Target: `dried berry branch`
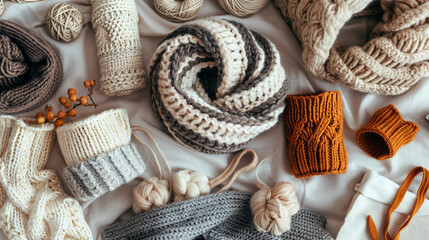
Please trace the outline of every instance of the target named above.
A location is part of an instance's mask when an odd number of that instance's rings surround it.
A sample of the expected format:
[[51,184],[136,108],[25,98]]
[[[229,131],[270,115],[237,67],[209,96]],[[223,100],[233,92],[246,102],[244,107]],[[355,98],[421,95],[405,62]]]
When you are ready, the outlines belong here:
[[[88,103],[88,99],[86,96],[82,96],[78,99],[76,90],[73,88],[68,89],[67,93],[68,95],[68,99],[64,96],[59,97],[59,102],[68,110],[66,111],[61,110],[55,115],[53,111],[53,106],[49,104],[45,106],[45,110],[46,114],[40,112],[36,114],[36,118],[38,123],[42,124],[46,122],[46,121],[51,122],[55,120],[55,126],[58,127],[64,125],[64,120],[67,116],[71,117],[75,117],[77,114],[76,107],[83,106],[87,107],[92,106],[95,108],[98,106],[92,98],[93,90],[96,84],[96,80],[85,80],[84,83],[84,87],[88,89],[88,93],[87,94],[90,99],[92,103],[90,104]],[[73,107],[71,106],[73,102]]]

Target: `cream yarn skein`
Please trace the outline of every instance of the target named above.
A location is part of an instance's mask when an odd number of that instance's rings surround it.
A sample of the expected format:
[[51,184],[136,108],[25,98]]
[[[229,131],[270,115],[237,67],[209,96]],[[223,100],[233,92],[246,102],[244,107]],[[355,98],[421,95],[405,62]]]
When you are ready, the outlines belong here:
[[178,202],[209,194],[211,189],[209,182],[209,180],[207,176],[201,173],[195,172],[188,170],[182,170],[175,174],[174,173],[173,182],[174,202]]
[[160,164],[156,155],[150,146],[147,145],[143,140],[138,137],[134,131],[132,133],[140,143],[146,147],[150,152],[155,160],[158,169],[159,175],[159,179],[155,177],[150,178],[146,179],[133,189],[134,202],[133,207],[134,212],[138,213],[149,210],[153,208],[160,207],[166,205],[170,201],[171,195],[171,169],[165,157],[161,151],[157,143],[153,137],[145,128],[139,127],[133,127],[132,130],[140,130],[147,134],[148,136],[153,142],[156,148],[160,154],[167,168],[170,177],[170,181],[164,180]]
[[155,0],[154,2],[155,8],[159,15],[168,20],[174,22],[180,22],[189,20],[195,17],[200,11],[203,4],[203,0]]
[[275,236],[279,236],[291,229],[291,217],[299,211],[300,207],[293,185],[287,182],[282,182],[275,184],[275,186],[271,188],[260,180],[258,174],[259,166],[266,160],[277,154],[278,150],[273,154],[274,155],[263,160],[259,165],[256,171],[256,176],[258,181],[256,184],[260,190],[253,195],[250,201],[251,210],[254,216],[254,225],[258,231],[269,232]]
[[76,8],[68,4],[62,3],[58,3],[52,8],[48,14],[46,22],[47,27],[51,34],[54,39],[69,42],[77,38],[79,35],[83,26],[83,18],[81,12]]
[[133,209],[136,214],[143,212],[141,211],[146,211],[151,209],[157,207],[163,206],[167,204],[170,198],[169,187],[169,182],[165,179],[158,179],[156,176],[151,178],[147,179],[141,183],[133,189],[134,200]]
[[242,17],[255,13],[262,9],[269,1],[270,0],[218,0],[219,3],[224,10],[232,14],[237,16]]
[[[179,172],[174,175],[173,180],[174,201],[177,202],[187,200],[201,196],[209,194],[211,190],[224,182],[231,176],[230,180],[217,192],[223,192],[228,190],[237,177],[241,174],[249,171],[258,165],[258,156],[253,150],[249,149],[245,149],[235,156],[231,162],[225,170],[218,176],[210,180],[204,174],[193,172],[190,170],[184,170]],[[241,168],[234,173],[235,169],[246,154],[251,154],[251,158],[250,163]]]

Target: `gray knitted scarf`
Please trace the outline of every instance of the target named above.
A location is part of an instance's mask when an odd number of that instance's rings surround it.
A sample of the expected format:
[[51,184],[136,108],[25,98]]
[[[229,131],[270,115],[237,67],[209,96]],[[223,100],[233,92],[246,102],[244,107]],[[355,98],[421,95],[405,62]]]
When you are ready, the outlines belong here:
[[156,208],[138,215],[124,222],[117,223],[104,228],[101,234],[104,240],[135,239],[208,239],[216,240],[225,239],[235,240],[236,239],[250,240],[255,239],[288,239],[293,240],[297,239],[304,240],[329,240],[333,239],[325,229],[326,221],[325,217],[307,210],[301,210],[296,214],[292,216],[291,230],[280,236],[275,236],[265,233],[257,231],[253,224],[253,217],[250,207],[250,199],[252,195],[250,193],[234,192],[227,192],[212,194],[181,202],[173,203],[161,208]]
[[62,76],[62,67],[60,59],[54,47],[31,31],[15,23],[4,20],[0,20],[0,113],[17,113],[26,111],[34,108],[46,102],[54,93],[59,86]]
[[203,19],[180,27],[165,38],[156,51],[151,61],[150,68],[151,92],[153,107],[160,117],[164,125],[176,140],[183,145],[208,153],[225,153],[234,152],[243,148],[257,135],[273,127],[284,109],[284,100],[288,85],[285,72],[281,65],[279,53],[271,42],[259,34],[251,31],[241,24],[233,21],[212,19]]

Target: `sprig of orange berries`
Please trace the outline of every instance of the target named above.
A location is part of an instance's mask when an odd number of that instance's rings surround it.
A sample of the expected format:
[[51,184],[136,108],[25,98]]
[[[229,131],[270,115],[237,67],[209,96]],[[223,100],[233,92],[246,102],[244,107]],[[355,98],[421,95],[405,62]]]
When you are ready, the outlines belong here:
[[[67,109],[66,111],[62,110],[58,111],[56,116],[53,111],[53,106],[49,104],[45,106],[45,115],[41,112],[36,114],[37,123],[42,124],[46,122],[46,121],[50,122],[54,121],[56,127],[62,126],[64,124],[64,120],[67,116],[71,117],[75,117],[77,114],[76,108],[80,106],[93,106],[95,109],[98,105],[94,101],[92,97],[93,91],[96,84],[95,80],[85,80],[84,83],[84,87],[88,89],[87,98],[86,96],[82,96],[78,98],[76,90],[73,88],[68,89],[67,93],[68,95],[68,99],[64,96],[59,97],[59,102]],[[73,106],[70,110],[70,108],[73,103]],[[89,102],[90,99],[91,105]]]

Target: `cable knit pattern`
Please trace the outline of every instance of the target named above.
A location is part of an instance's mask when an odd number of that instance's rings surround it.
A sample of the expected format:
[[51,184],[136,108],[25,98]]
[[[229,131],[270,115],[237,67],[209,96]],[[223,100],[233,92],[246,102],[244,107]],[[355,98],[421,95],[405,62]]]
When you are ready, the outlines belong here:
[[0,113],[17,113],[27,111],[36,107],[44,103],[53,95],[60,84],[62,77],[62,66],[60,58],[53,46],[46,41],[37,36],[34,32],[19,25],[5,20],[0,20]]
[[367,125],[366,125],[359,130],[356,136],[358,145],[369,155],[379,160],[391,159],[401,147],[411,142],[417,134],[419,130],[418,125],[412,122],[404,120],[398,110],[391,104],[380,109],[374,113]]
[[96,39],[97,53],[99,61],[101,78],[100,77],[101,86],[101,90],[105,95],[112,96],[119,96],[128,95],[143,89],[147,86],[146,82],[142,56],[142,52],[138,27],[138,15],[134,0],[91,0],[93,10],[92,18],[92,22],[96,35]]
[[63,170],[63,177],[73,196],[80,200],[85,201],[100,196],[108,191],[112,191],[124,184],[143,174],[145,167],[144,163],[134,144],[130,143],[131,137],[131,130],[127,113],[125,109],[112,109],[76,122],[69,123],[57,128],[58,141],[66,163],[68,167]]
[[397,0],[393,1],[381,0],[380,4],[384,11],[383,20],[373,29],[370,40],[363,47],[355,46],[349,48],[343,52],[334,45],[340,30],[353,15],[358,14],[374,0],[367,0],[356,1],[348,0],[332,1],[286,0],[274,0],[277,6],[285,18],[289,22],[300,41],[303,49],[302,57],[307,68],[318,77],[331,82],[343,84],[359,91],[387,95],[397,95],[406,91],[424,76],[429,76],[429,40],[427,19],[429,15],[429,0]]
[[[1,205],[0,214],[0,224],[8,239],[93,239],[89,227],[85,221],[80,205],[77,201],[65,195],[58,178],[53,170],[44,170],[55,136],[53,124],[38,124],[35,120],[21,119],[16,120],[7,116],[0,116],[0,125],[3,138],[8,137],[8,144],[5,151],[0,156],[0,182],[6,193],[5,200]],[[6,139],[1,139],[4,144]]]
[[347,155],[343,139],[343,120],[341,95],[339,91],[334,91],[311,95],[296,95],[287,97],[287,107],[285,111],[285,115],[286,137],[289,142],[288,153],[289,164],[291,172],[298,178],[308,177],[315,175],[338,174],[346,172],[347,166]]
[[239,192],[223,192],[209,195],[171,204],[144,212],[129,220],[111,225],[102,230],[102,236],[104,240],[137,239],[226,239],[234,240],[239,239],[255,239],[322,240],[331,240],[333,239],[325,229],[326,223],[326,219],[320,215],[303,209],[292,217],[292,229],[281,236],[274,236],[267,233],[259,232],[254,228],[252,220],[253,216],[249,205],[251,194]]
[[97,196],[100,196],[108,191],[112,191],[121,185],[129,182],[143,173],[145,169],[145,166],[134,144],[131,143],[107,153],[103,153],[85,162],[79,162],[63,170],[63,177],[73,196],[81,200],[85,201]]
[[153,106],[167,129],[180,144],[208,153],[226,153],[238,151],[246,146],[254,137],[275,125],[279,115],[284,109],[284,101],[288,84],[285,72],[281,65],[279,53],[271,42],[259,34],[251,31],[239,23],[227,20],[203,19],[183,26],[174,31],[160,44],[151,61],[150,68],[151,91]]
[[67,166],[72,166],[72,165],[92,158],[102,153],[109,152],[114,150],[129,143],[131,139],[131,130],[127,113],[125,109],[112,109],[76,122],[67,123],[60,127],[56,130],[59,144]]

